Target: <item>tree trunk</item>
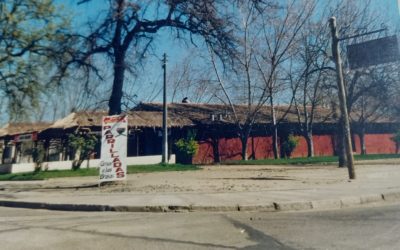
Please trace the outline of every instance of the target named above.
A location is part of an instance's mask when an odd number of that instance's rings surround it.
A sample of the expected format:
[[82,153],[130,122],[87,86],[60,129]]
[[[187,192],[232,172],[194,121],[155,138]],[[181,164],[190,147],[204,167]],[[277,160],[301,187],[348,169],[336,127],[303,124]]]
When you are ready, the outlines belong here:
[[212,143],[213,151],[214,163],[220,163],[221,161],[219,151],[219,139],[215,137],[212,137]]
[[280,157],[278,145],[278,129],[276,119],[276,114],[272,96],[270,98],[271,115],[272,119],[273,133],[272,139],[273,139],[272,145],[274,156],[275,159],[279,159]]
[[346,139],[344,136],[344,128],[341,121],[339,121],[338,128],[338,143],[337,148],[338,148],[339,166],[340,168],[348,166],[347,165],[347,160],[345,148]]
[[251,152],[252,150],[251,158],[252,160],[256,160],[256,155],[255,148],[254,137],[255,136],[251,137]]
[[245,135],[241,137],[242,149],[242,160],[243,160],[247,161],[248,159],[247,148],[247,144],[248,136]]
[[275,159],[279,159],[280,158],[278,144],[278,129],[276,125],[274,125],[273,128],[273,149],[274,157]]
[[312,132],[307,132],[305,137],[307,145],[307,157],[313,157],[314,155],[313,137],[313,136]]
[[361,147],[361,155],[365,155],[367,154],[365,142],[365,129],[363,128],[361,128],[361,130],[359,134]]
[[124,57],[123,53],[121,53],[115,57],[114,68],[114,77],[112,91],[111,96],[109,102],[109,115],[116,115],[121,114],[121,101],[123,93],[123,85],[125,68],[124,65]]

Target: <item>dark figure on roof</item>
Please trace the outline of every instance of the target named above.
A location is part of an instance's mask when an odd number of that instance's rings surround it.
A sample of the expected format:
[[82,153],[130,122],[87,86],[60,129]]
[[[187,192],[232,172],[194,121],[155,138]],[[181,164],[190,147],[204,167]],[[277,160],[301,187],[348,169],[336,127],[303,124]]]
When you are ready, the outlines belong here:
[[182,99],[182,103],[190,103],[190,102],[188,98],[189,97],[186,97]]

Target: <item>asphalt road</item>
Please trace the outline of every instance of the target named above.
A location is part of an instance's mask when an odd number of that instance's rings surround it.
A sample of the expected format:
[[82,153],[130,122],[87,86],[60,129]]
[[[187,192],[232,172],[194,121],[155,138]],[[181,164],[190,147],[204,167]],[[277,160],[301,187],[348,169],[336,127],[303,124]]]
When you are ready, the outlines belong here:
[[281,213],[247,213],[243,212],[229,213],[148,213],[64,212],[8,208],[0,208],[0,249],[400,249],[400,203],[396,205],[327,211]]

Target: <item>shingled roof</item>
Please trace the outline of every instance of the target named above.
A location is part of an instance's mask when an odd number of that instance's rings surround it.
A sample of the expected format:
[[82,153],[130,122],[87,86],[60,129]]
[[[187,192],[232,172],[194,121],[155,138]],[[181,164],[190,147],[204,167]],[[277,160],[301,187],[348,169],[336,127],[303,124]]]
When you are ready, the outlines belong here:
[[[80,112],[75,112],[55,122],[49,129],[67,129],[71,128],[80,127],[101,126],[102,122],[102,117],[107,115],[107,111],[95,111],[93,112],[84,111]],[[129,127],[162,127],[162,112],[152,111],[132,111],[127,113],[128,117],[128,123]],[[189,126],[194,125],[191,120],[184,117],[171,114],[168,118],[168,127],[176,127]]]
[[46,122],[37,122],[33,123],[29,122],[22,122],[20,123],[8,123],[0,129],[0,137],[16,135],[21,134],[26,134],[36,132],[40,132],[48,128],[52,123]]
[[[231,124],[235,123],[234,115],[230,108],[226,105],[220,104],[202,104],[180,103],[172,103],[168,105],[168,127],[180,127],[200,125]],[[0,137],[36,132],[40,132],[46,130],[60,130],[71,129],[79,127],[100,127],[102,123],[102,117],[108,114],[106,111],[81,111],[74,112],[52,124],[47,122],[25,123],[9,123],[0,129]],[[127,113],[129,127],[138,128],[149,127],[158,128],[162,127],[162,103],[140,103],[139,105]],[[337,115],[329,109],[317,107],[315,111],[314,124],[325,124],[337,122]],[[277,119],[283,118],[283,122],[290,123],[298,123],[297,110],[293,107],[287,112],[288,106],[276,106]],[[270,124],[272,120],[270,106],[262,106],[254,122],[260,125]],[[235,105],[234,107],[241,122],[245,121],[248,108],[246,105]],[[379,117],[379,119],[374,119],[370,121],[375,124],[380,123],[396,123],[392,119],[385,117]],[[357,119],[357,112],[351,115]]]
[[[195,124],[214,124],[218,122],[227,124],[231,123],[231,124],[235,123],[234,114],[229,106],[221,104],[203,104],[181,103],[172,103],[168,105],[168,114],[182,117],[186,117],[191,120]],[[298,123],[297,110],[293,107],[288,111],[288,106],[278,106],[275,108],[277,119],[283,119],[283,122],[292,123]],[[329,123],[336,122],[336,118],[331,110],[323,108],[316,108],[314,122]],[[270,124],[272,120],[271,114],[271,110],[269,106],[262,106],[256,116],[255,123],[260,124]],[[135,112],[142,111],[161,112],[163,107],[161,103],[141,103],[132,110]],[[235,105],[234,107],[238,117],[241,122],[244,122],[247,116],[248,110],[248,106],[244,105]],[[214,121],[212,117],[212,116],[214,116]]]

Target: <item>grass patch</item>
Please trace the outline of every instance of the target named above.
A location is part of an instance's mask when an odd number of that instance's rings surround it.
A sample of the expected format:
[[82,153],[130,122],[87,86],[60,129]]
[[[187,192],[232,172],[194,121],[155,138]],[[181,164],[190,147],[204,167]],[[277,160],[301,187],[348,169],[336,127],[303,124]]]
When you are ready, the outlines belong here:
[[[338,163],[338,156],[319,156],[317,157],[308,158],[306,157],[299,158],[283,159],[271,159],[251,160],[245,161],[241,160],[237,161],[229,161],[223,162],[223,164],[232,165],[302,165],[323,164]],[[356,161],[366,160],[370,160],[391,159],[400,158],[400,154],[372,154],[370,155],[355,155],[354,157]]]
[[74,177],[89,176],[93,176],[98,175],[98,169],[94,168],[89,168],[91,169],[84,168],[86,169],[72,170],[59,170],[47,171],[31,172],[25,173],[5,174],[1,174],[0,177],[0,181],[20,181],[39,180],[43,180],[53,178]]
[[[54,178],[74,177],[93,176],[98,176],[99,172],[98,168],[84,168],[76,170],[60,170],[44,171],[24,173],[6,174],[0,174],[0,181],[19,181],[42,180]],[[136,165],[128,166],[127,170],[128,174],[143,173],[157,172],[176,171],[181,171],[196,170],[201,169],[194,165],[170,164],[166,165],[160,164],[155,164],[153,165]]]
[[198,166],[194,165],[174,164],[169,164],[165,165],[161,164],[156,164],[152,165],[134,165],[128,166],[128,171],[127,169],[128,174],[143,173],[157,172],[176,171],[181,171],[196,170],[200,169]]
[[302,158],[280,159],[270,159],[250,160],[246,161],[242,160],[234,161],[229,161],[223,162],[223,164],[232,165],[297,165],[316,164],[331,163],[336,162],[338,161],[338,157],[332,156],[327,156],[325,157]]
[[372,154],[368,155],[355,155],[355,160],[372,160],[389,159],[395,159],[400,158],[400,154]]

